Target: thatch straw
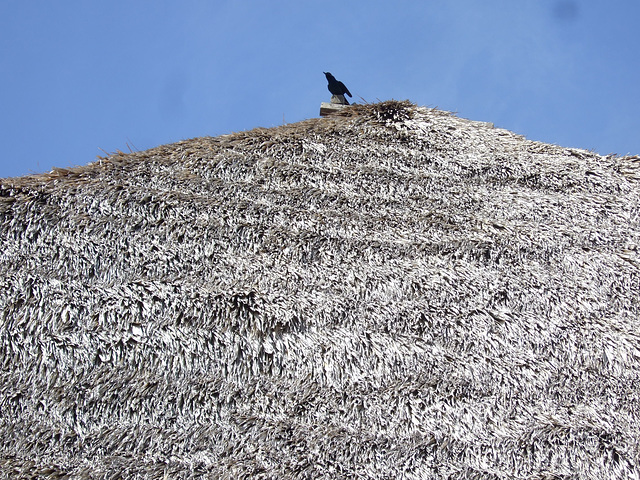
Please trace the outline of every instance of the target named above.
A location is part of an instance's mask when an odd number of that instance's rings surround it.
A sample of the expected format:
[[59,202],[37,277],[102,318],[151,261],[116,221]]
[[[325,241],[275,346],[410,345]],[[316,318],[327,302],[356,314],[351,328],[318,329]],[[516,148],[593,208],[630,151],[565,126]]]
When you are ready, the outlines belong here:
[[212,138],[198,138],[137,153],[118,153],[81,168],[55,170],[49,174],[3,180],[0,184],[0,362],[0,473],[9,478],[515,478],[640,478],[640,446],[640,198],[638,157],[616,157],[533,142],[510,132],[402,101],[344,108],[338,116]]

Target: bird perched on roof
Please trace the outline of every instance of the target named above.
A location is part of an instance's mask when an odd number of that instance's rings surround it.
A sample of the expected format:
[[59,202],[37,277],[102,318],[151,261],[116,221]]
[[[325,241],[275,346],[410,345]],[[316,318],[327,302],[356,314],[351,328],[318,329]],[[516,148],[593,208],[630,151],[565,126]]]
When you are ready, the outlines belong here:
[[342,81],[338,81],[330,72],[323,72],[328,80],[328,90],[334,95],[341,95],[346,105],[349,105],[349,102],[344,98],[344,94],[347,94],[350,98],[352,95]]

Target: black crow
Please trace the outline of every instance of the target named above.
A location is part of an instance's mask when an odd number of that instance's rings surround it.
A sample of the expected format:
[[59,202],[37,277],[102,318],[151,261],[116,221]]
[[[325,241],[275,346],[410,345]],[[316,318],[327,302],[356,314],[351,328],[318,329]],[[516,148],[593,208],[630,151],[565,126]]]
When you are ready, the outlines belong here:
[[[342,82],[337,80],[331,73],[327,72],[323,72],[328,80],[328,90],[334,95],[343,95],[345,94],[352,98],[352,94],[349,91],[347,87]],[[350,103],[345,99],[347,105]]]

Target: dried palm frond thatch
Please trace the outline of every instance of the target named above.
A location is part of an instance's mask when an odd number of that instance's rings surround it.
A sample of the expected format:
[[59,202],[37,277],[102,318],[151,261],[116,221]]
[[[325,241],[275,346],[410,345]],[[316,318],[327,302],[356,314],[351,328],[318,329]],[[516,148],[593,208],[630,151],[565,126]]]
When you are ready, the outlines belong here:
[[637,157],[615,157],[534,142],[510,132],[434,110],[394,101],[345,108],[336,116],[212,138],[198,138],[141,152],[118,153],[86,166],[0,181],[0,474],[12,478],[515,478],[639,478],[640,457],[640,163]]

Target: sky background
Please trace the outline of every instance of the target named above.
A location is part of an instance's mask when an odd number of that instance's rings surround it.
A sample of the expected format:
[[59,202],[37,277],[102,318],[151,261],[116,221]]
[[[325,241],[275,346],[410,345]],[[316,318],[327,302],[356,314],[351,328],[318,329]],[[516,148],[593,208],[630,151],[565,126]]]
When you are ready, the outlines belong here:
[[331,1],[118,0],[100,1],[0,0],[0,177],[17,176],[90,163],[105,152],[140,150],[199,136],[213,136],[260,127],[270,127],[319,116],[320,103],[330,99],[323,71],[329,71],[346,84],[357,102],[396,99],[456,112],[461,117],[494,123],[531,139],[610,154],[640,154],[640,0],[457,0]]

